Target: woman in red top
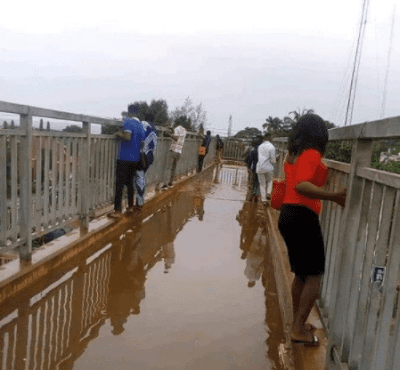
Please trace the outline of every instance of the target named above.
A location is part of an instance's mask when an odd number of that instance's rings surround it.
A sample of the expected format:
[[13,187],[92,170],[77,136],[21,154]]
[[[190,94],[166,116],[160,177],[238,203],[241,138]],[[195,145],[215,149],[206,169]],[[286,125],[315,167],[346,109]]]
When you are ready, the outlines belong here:
[[289,149],[288,158],[285,164],[286,192],[279,220],[278,227],[287,247],[291,268],[295,275],[292,286],[293,314],[294,320],[291,335],[292,341],[311,346],[319,345],[318,339],[313,333],[314,327],[306,322],[315,301],[318,295],[321,278],[324,272],[325,262],[325,252],[324,243],[318,216],[321,209],[321,199],[332,201],[337,203],[343,207],[345,203],[346,188],[339,192],[328,192],[322,189],[326,181],[328,170],[321,160],[324,155],[328,141],[328,131],[322,118],[314,114],[308,114],[301,117],[292,131],[289,141]]

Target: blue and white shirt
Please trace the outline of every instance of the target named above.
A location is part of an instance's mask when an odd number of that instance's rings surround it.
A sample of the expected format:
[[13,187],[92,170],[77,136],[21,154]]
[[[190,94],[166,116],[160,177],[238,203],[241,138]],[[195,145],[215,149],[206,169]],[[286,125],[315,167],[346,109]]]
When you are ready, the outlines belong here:
[[[155,127],[152,124],[145,121],[142,121],[143,128],[145,131],[145,137],[143,146],[142,150],[146,157],[146,161],[148,165],[152,164],[154,160],[154,154],[156,149],[157,143],[157,136]],[[146,167],[145,172],[147,169]]]

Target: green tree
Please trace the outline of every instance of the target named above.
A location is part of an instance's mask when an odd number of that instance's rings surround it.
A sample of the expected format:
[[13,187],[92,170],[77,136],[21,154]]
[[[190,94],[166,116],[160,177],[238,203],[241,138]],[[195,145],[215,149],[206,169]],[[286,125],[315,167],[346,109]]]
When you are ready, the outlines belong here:
[[109,124],[105,124],[101,126],[101,134],[109,135],[113,135],[113,134],[121,129],[121,126]]
[[76,125],[70,125],[66,127],[61,131],[73,133],[80,133],[82,132],[82,128]]
[[168,113],[168,105],[166,100],[161,99],[157,100],[153,99],[151,102],[147,112],[153,114],[154,118],[154,122],[153,122],[155,125],[166,126],[168,123],[169,118]]
[[3,124],[3,129],[7,129],[8,128],[8,124],[7,121],[4,121]]
[[51,122],[47,121],[47,129],[46,127],[47,131],[50,131],[50,123]]
[[14,129],[15,128],[15,124],[13,119],[11,122],[11,127],[10,128]]
[[185,128],[186,130],[190,131],[194,131],[195,129],[193,126],[191,119],[191,118],[183,115],[179,117],[174,120],[174,127],[181,126]]
[[42,131],[43,129],[43,120],[41,117],[40,121],[39,130]]
[[262,135],[262,133],[258,128],[252,127],[246,127],[245,129],[240,131],[236,134],[233,136],[236,138],[252,138],[259,135]]
[[278,117],[273,118],[272,116],[268,116],[270,117],[266,118],[266,122],[261,126],[269,133],[272,133],[274,134],[285,131],[283,129],[283,121]]
[[205,127],[207,123],[207,112],[203,108],[202,103],[200,103],[195,107],[190,97],[188,96],[181,107],[177,107],[172,111],[171,111],[169,115],[174,122],[181,117],[185,116],[191,119],[191,122],[193,129],[198,129],[201,123]]
[[304,108],[301,112],[300,108],[298,111],[292,111],[288,113],[288,116],[285,116],[283,120],[285,130],[293,129],[296,124],[300,118],[301,117],[306,114],[314,113],[314,109],[306,109]]

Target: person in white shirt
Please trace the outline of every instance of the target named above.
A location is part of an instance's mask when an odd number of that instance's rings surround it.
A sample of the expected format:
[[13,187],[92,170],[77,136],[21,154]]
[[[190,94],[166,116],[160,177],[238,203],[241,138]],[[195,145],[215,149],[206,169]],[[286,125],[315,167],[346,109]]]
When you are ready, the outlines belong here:
[[167,163],[166,167],[164,171],[164,179],[162,188],[167,188],[168,186],[172,186],[175,175],[177,164],[181,156],[185,140],[186,134],[186,129],[181,126],[174,127],[176,128],[165,132],[165,136],[171,137],[173,141],[170,147],[169,154],[168,153]]
[[270,197],[272,189],[272,180],[274,168],[274,164],[276,163],[275,152],[275,148],[270,141],[271,139],[271,134],[268,133],[263,136],[263,142],[258,148],[258,160],[256,168],[256,171],[260,185],[261,195],[261,200],[266,201]]

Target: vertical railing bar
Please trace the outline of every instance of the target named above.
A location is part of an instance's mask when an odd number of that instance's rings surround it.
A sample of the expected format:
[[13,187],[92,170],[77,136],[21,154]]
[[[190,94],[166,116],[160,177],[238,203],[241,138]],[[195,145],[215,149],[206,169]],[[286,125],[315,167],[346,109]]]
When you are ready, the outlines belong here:
[[17,140],[15,136],[10,137],[11,161],[11,215],[12,219],[11,226],[11,233],[12,241],[15,242],[17,241],[17,214],[19,205],[18,198],[18,178],[17,165],[18,161],[17,150]]
[[7,161],[7,137],[4,135],[0,135],[0,208],[1,206],[0,215],[0,251],[1,247],[5,247],[7,244],[7,202],[7,187],[8,177],[7,168],[8,170]]
[[66,147],[65,168],[65,208],[64,214],[65,220],[69,220],[71,213],[71,204],[70,193],[71,181],[70,177],[71,157],[71,144],[72,139],[70,138],[66,138],[66,142],[65,143]]
[[57,137],[53,137],[52,144],[52,163],[51,184],[52,182],[51,191],[51,196],[52,200],[51,209],[51,218],[50,225],[56,225],[56,193],[57,185],[56,181],[57,177]]
[[35,221],[35,231],[36,233],[40,232],[41,228],[42,220],[42,190],[41,192],[42,186],[42,138],[39,136],[34,136],[34,140],[36,144],[36,167],[35,165],[36,171],[36,195],[34,219]]
[[76,197],[77,195],[76,191],[77,177],[77,163],[78,159],[77,146],[79,138],[73,138],[72,145],[73,145],[72,164],[72,177],[71,182],[72,180],[71,197],[71,206],[72,214],[75,215],[77,214],[77,201]]
[[20,125],[25,131],[25,136],[20,139],[19,157],[20,159],[20,216],[19,222],[20,228],[20,237],[23,242],[23,244],[19,247],[20,261],[26,263],[30,263],[32,254],[32,210],[33,206],[32,201],[32,115],[29,108],[28,114],[20,114]]
[[43,224],[44,222],[44,227],[45,231],[48,228],[49,224],[49,185],[50,157],[50,152],[51,144],[52,142],[50,137],[45,137],[43,141],[44,157],[44,184],[43,199],[44,217]]

